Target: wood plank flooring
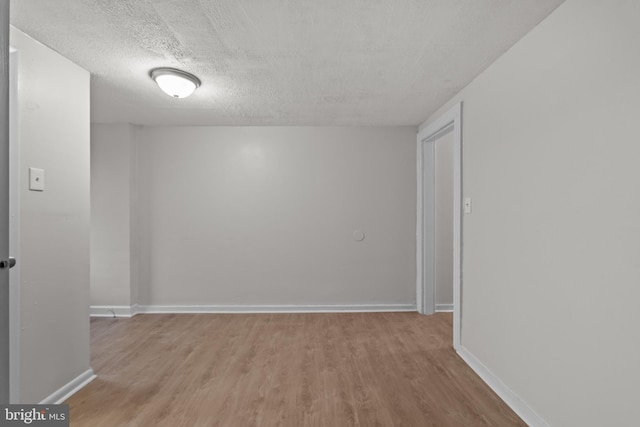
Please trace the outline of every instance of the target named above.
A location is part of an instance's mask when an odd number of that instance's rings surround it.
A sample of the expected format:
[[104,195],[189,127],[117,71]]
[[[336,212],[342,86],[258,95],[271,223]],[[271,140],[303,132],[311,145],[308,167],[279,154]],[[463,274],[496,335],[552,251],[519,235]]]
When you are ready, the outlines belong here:
[[526,426],[480,379],[452,350],[452,318],[449,312],[423,317],[415,313],[321,313],[315,314],[222,314],[139,315],[130,319],[91,319],[91,361],[98,378],[68,400],[72,426],[110,427],[127,426],[218,426],[233,427],[256,426],[438,426]]

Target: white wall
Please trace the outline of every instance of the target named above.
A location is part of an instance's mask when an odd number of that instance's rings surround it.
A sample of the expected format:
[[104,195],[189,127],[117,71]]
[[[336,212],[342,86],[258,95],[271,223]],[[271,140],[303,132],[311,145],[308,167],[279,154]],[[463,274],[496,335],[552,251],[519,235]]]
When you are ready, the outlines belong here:
[[[21,401],[33,403],[40,401],[89,369],[89,77],[89,73],[19,31],[11,27],[11,44],[19,51],[19,128],[21,165],[21,239],[20,243],[21,293]],[[28,167],[45,169],[45,192],[34,192],[28,190]]]
[[[142,127],[139,134],[140,262],[140,303],[146,305],[312,305],[403,304],[415,306],[415,128],[182,127]],[[353,241],[352,234],[355,230],[362,230],[366,237],[362,242]]]
[[640,114],[640,56],[638,52],[640,4],[637,0],[568,0],[424,124],[431,122],[454,103],[463,100],[464,195],[473,197],[473,213],[464,217],[463,244],[462,345],[543,418],[555,426],[636,426],[640,417],[640,371],[638,367],[640,316],[640,263],[640,221],[640,173],[636,163],[640,156],[638,121]]
[[436,305],[453,305],[453,159],[454,137],[453,131],[439,137],[435,142],[435,297]]
[[91,306],[130,306],[135,300],[132,296],[132,290],[136,281],[132,260],[136,261],[132,246],[135,235],[135,212],[133,212],[132,197],[135,190],[135,127],[128,124],[116,124],[112,125],[92,124],[91,129]]

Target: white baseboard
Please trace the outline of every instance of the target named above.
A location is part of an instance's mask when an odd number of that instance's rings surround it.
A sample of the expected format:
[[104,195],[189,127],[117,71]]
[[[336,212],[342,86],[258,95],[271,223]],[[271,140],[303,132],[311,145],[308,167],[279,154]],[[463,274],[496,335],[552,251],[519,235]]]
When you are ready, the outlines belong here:
[[115,305],[111,306],[90,306],[90,317],[131,317],[135,316],[138,312],[138,306],[139,305],[135,304],[131,306],[119,306]]
[[435,312],[453,312],[454,309],[453,304],[436,304],[435,308]]
[[62,403],[97,377],[91,368],[87,370],[59,389],[40,402],[40,404],[60,404]]
[[539,415],[530,407],[516,394],[503,383],[481,362],[468,350],[461,345],[456,351],[460,356],[501,399],[530,427],[550,427],[550,424]]
[[415,304],[363,304],[361,305],[140,305],[136,308],[138,313],[147,313],[151,314],[168,313],[174,314],[181,313],[289,313],[322,313],[345,312],[411,312],[417,310]]

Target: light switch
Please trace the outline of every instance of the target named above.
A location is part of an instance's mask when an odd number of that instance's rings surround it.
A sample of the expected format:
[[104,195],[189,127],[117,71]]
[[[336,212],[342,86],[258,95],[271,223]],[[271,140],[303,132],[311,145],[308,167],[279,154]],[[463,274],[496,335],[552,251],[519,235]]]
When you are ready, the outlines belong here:
[[44,170],[35,168],[29,168],[29,190],[34,191],[44,191]]
[[470,197],[468,197],[464,199],[464,212],[465,214],[469,214],[472,212],[471,207],[472,201]]

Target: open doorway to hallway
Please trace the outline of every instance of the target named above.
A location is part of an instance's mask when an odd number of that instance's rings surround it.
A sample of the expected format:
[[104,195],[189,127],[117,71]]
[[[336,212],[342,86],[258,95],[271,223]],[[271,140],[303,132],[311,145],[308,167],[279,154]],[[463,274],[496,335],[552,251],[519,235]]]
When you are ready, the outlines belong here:
[[433,143],[435,147],[435,256],[435,312],[453,311],[453,272],[454,268],[453,259],[453,181],[453,160],[454,138],[452,127],[444,134],[437,137]]
[[[436,120],[420,131],[417,136],[417,187],[416,260],[417,303],[418,313],[431,314],[436,311],[436,298],[440,298],[442,305],[438,308],[444,311],[452,308],[444,306],[448,289],[452,289],[453,327],[453,345],[457,351],[460,341],[462,274],[462,103],[458,103]],[[436,280],[442,285],[438,296],[436,296]],[[438,193],[440,202],[438,207],[437,202]],[[442,228],[439,233],[436,228]],[[453,283],[451,288],[447,283]],[[441,274],[438,278],[438,269]]]

